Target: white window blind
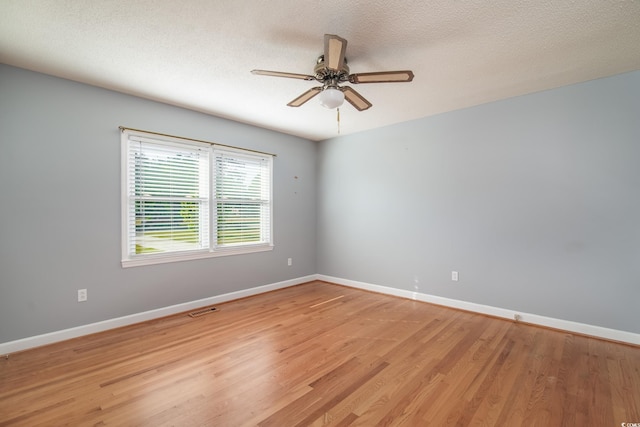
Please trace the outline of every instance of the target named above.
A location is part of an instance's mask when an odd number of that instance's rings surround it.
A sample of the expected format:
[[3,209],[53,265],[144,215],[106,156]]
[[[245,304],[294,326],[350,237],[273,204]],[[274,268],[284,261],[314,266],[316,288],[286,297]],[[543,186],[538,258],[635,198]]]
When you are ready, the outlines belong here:
[[209,175],[208,171],[209,159],[209,151],[192,145],[178,145],[165,142],[151,141],[140,138],[132,138],[129,145],[128,156],[128,186],[129,210],[127,230],[130,255],[204,249],[209,248]]
[[216,220],[216,246],[221,248],[242,245],[264,244],[270,242],[270,202],[271,196],[270,191],[271,173],[270,162],[268,158],[215,149],[215,172],[214,176],[215,188]]
[[271,182],[272,156],[181,140],[175,137],[164,137],[123,130],[123,266],[129,266],[221,255],[268,250],[272,247],[271,230]]

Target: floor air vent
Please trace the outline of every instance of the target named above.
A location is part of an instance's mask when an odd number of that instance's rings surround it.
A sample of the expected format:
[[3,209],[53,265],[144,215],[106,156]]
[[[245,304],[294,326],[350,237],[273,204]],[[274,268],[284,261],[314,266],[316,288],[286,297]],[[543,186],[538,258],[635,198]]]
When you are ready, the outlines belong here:
[[214,307],[209,307],[202,309],[189,313],[189,316],[193,318],[198,317],[217,311],[218,310]]

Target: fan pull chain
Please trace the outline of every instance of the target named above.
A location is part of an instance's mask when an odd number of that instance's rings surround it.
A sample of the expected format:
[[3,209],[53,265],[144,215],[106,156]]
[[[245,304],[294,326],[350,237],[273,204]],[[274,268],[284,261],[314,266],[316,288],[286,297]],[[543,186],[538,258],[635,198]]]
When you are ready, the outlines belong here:
[[341,109],[337,108],[337,133],[340,134],[340,110]]

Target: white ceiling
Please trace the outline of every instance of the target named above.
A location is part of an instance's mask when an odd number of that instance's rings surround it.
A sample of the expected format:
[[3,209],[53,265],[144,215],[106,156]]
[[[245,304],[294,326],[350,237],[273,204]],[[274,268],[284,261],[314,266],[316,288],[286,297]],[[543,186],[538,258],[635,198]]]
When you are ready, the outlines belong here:
[[315,98],[299,108],[286,107],[287,103],[318,83],[299,80],[251,75],[252,68],[312,74],[316,58],[322,53],[324,33],[336,34],[348,40],[347,55],[352,73],[406,69],[414,70],[415,78],[411,83],[353,85],[374,107],[361,113],[346,104],[340,109],[342,135],[569,84],[640,69],[640,0],[437,0],[431,1],[409,0],[181,0],[0,0],[0,62],[147,98],[315,140],[337,136],[336,112],[322,108]]

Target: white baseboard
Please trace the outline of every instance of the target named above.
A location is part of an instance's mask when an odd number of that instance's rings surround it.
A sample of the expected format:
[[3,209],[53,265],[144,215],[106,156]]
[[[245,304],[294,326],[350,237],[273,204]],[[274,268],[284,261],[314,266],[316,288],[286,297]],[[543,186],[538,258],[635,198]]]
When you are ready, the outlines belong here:
[[542,326],[565,331],[621,342],[640,345],[640,334],[570,321],[542,316],[534,314],[458,300],[420,293],[388,287],[323,275],[316,275],[318,280],[375,292],[426,302],[439,305],[512,320],[519,316],[518,321],[525,323]]
[[587,335],[610,340],[640,345],[640,334],[612,329],[512,310],[420,293],[324,275],[315,274],[298,278],[207,298],[94,323],[4,343],[0,343],[0,355],[6,355],[20,351],[78,337],[171,315],[207,306],[293,286],[315,280],[320,280],[341,285],[405,298],[512,320],[518,315],[521,322]]
[[120,327],[142,322],[207,306],[246,297],[275,290],[297,285],[318,279],[316,274],[303,277],[243,290],[193,301],[134,314],[53,332],[8,342],[0,344],[0,355],[6,355],[20,351],[78,337]]

